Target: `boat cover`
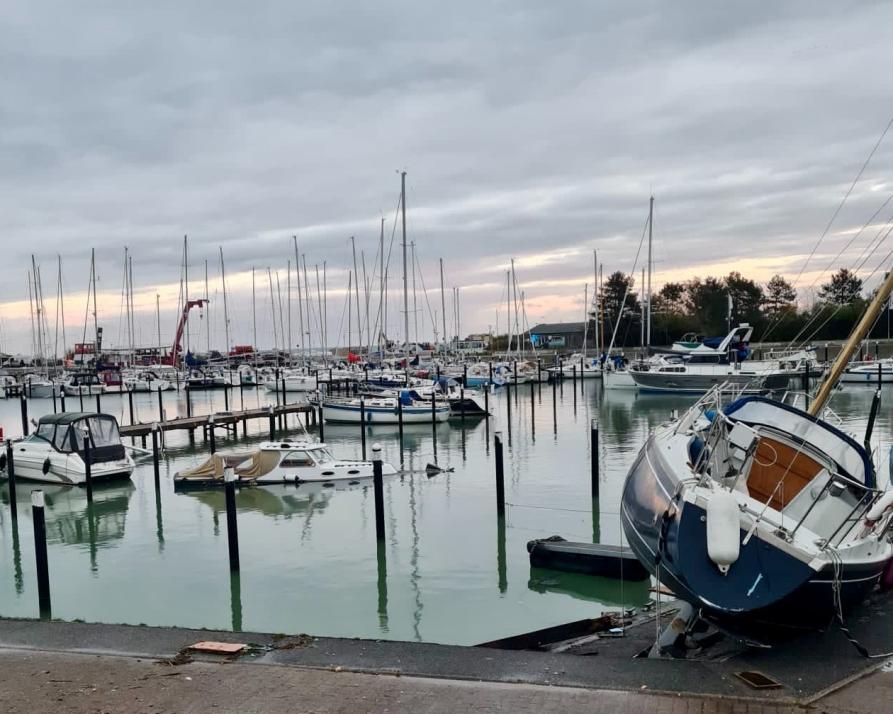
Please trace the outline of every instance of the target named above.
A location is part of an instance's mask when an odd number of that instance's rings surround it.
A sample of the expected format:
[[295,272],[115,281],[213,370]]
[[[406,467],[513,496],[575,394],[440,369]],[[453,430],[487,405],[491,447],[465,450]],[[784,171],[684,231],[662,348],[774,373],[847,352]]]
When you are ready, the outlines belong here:
[[[240,452],[238,453],[215,453],[203,463],[195,467],[180,471],[177,475],[177,479],[208,480],[223,479],[224,469],[228,467],[234,467],[238,476],[243,477],[243,470],[235,467],[251,459],[253,464],[255,453],[263,452]],[[278,454],[276,454],[276,462],[278,465]]]

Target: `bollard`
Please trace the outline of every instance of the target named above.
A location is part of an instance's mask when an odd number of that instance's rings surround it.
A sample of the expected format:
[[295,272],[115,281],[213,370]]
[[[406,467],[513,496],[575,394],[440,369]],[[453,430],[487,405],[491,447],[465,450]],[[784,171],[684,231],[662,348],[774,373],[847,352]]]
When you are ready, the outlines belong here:
[[599,477],[600,463],[599,440],[599,429],[597,419],[591,419],[590,445],[591,451],[591,490],[593,499],[599,497]]
[[159,421],[164,422],[165,420],[165,416],[163,406],[162,388],[159,385],[158,390],[158,405]]
[[361,440],[362,460],[366,461],[366,440],[365,421],[366,423],[365,414],[365,402],[364,397],[360,396],[360,418]]
[[541,380],[542,372],[542,366],[541,359],[537,357],[537,382],[541,384],[542,378]]
[[215,428],[214,419],[213,415],[209,415],[208,419],[207,430],[209,439],[210,451],[212,455],[216,453],[216,445]]
[[50,583],[49,578],[45,520],[44,505],[44,494],[42,490],[38,489],[31,492],[32,511],[38,591],[38,595],[40,615],[43,620],[51,617]]
[[504,517],[505,513],[504,473],[503,450],[501,432],[496,431],[494,435],[495,468],[497,512],[498,517]]
[[23,437],[27,437],[29,435],[28,414],[28,409],[27,402],[23,393],[20,399],[20,409],[21,413],[22,427]]
[[318,408],[319,412],[318,416],[319,434],[320,442],[325,442],[324,421],[324,417],[323,404],[321,400]]
[[130,389],[127,389],[129,409],[129,415],[130,423],[132,426],[135,422],[134,414],[133,393]]
[[[64,390],[60,390],[60,411],[64,413],[66,411],[65,398],[65,394]],[[55,387],[54,385],[51,392],[55,395]]]
[[87,498],[88,503],[92,503],[93,499],[92,480],[92,457],[90,439],[90,434],[88,429],[83,430],[84,451],[83,458],[85,469],[85,482]]
[[824,349],[824,363],[828,364],[827,363],[829,359],[829,344],[825,342]]
[[101,403],[101,395],[98,391],[95,395],[96,407],[96,411],[98,414],[102,414]]
[[237,517],[235,495],[236,475],[233,467],[226,467],[224,471],[226,514],[229,557],[230,571],[236,572],[240,571],[239,554]]
[[574,363],[574,365],[572,365],[572,383],[574,387],[576,386],[577,374],[577,367]]
[[271,441],[274,441],[276,436],[276,424],[274,408],[273,406],[269,406],[269,437]]
[[13,447],[11,440],[6,440],[6,446],[7,474],[10,505],[10,514],[13,521],[17,520],[16,480]]
[[227,385],[224,389],[224,401],[225,411],[228,412],[230,411],[229,404],[229,391],[230,387]]
[[376,537],[378,541],[384,541],[386,536],[385,531],[385,523],[381,450],[380,444],[374,443],[372,447],[374,499],[375,511],[375,515]]
[[52,400],[53,408],[53,413],[56,414],[57,412],[57,405],[55,389],[53,388],[51,391]]
[[153,462],[153,471],[155,488],[157,493],[160,486],[160,470],[158,437],[159,425],[155,422],[152,426],[152,440]]

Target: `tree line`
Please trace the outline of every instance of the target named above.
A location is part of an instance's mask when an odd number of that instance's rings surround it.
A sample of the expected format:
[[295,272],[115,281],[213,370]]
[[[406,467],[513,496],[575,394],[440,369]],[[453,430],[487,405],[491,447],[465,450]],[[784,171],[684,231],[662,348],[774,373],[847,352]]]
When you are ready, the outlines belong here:
[[[723,277],[695,277],[687,281],[666,283],[654,296],[652,301],[651,344],[667,346],[687,333],[709,336],[725,335],[728,330],[730,307],[732,327],[745,322],[754,326],[753,341],[791,342],[818,341],[846,338],[862,314],[873,295],[864,294],[863,281],[853,272],[844,267],[832,275],[829,281],[819,288],[816,302],[811,306],[798,306],[796,289],[783,276],[775,274],[764,286],[734,271]],[[605,342],[609,343],[616,326],[616,346],[629,347],[641,344],[642,322],[642,289],[636,287],[634,276],[618,271],[607,277],[600,294],[604,320]],[[888,337],[889,311],[884,311],[870,334],[871,338]]]

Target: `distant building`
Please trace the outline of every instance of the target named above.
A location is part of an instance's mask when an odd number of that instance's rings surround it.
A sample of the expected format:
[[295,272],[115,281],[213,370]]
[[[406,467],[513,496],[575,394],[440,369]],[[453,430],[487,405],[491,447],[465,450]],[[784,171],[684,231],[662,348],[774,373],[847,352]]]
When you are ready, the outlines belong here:
[[542,323],[530,328],[530,338],[535,348],[559,350],[583,350],[583,345],[585,322],[569,322],[565,323]]

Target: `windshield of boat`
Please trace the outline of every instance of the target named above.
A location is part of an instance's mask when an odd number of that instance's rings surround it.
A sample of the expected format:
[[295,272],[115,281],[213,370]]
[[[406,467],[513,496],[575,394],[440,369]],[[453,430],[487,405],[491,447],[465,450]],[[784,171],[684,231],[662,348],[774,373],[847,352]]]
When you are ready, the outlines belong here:
[[115,419],[107,416],[93,416],[82,420],[73,425],[72,429],[77,451],[82,451],[84,447],[83,432],[84,428],[88,427],[91,437],[91,448],[98,448],[120,444],[120,437],[117,423]]
[[308,451],[313,457],[318,464],[323,465],[334,461],[334,458],[327,448],[315,448]]

